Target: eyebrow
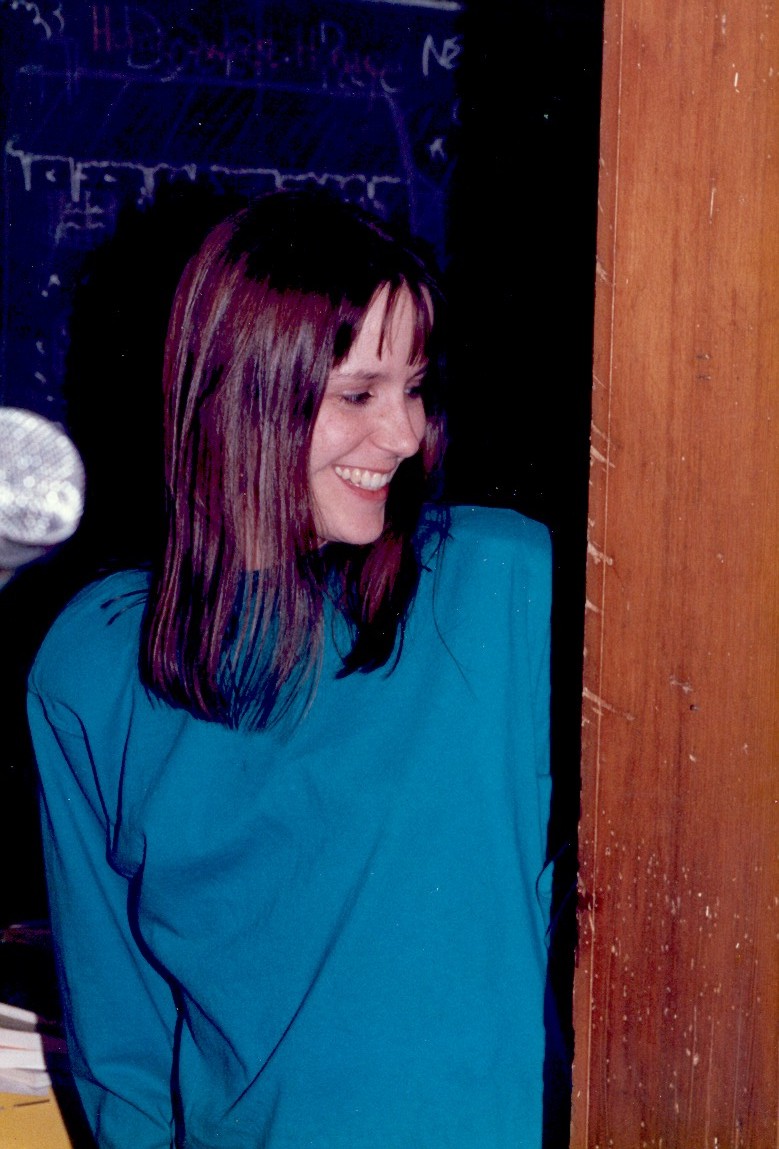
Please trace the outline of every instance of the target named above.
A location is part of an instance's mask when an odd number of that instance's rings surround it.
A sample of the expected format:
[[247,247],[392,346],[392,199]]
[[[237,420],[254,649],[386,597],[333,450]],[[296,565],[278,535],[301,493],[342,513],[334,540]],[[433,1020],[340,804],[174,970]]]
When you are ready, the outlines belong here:
[[[334,367],[330,374],[344,380],[367,383],[383,381],[389,377],[387,372],[379,371],[370,371],[363,369],[350,370],[340,367]],[[408,377],[409,381],[423,376],[427,371],[429,364],[425,362],[414,368]]]

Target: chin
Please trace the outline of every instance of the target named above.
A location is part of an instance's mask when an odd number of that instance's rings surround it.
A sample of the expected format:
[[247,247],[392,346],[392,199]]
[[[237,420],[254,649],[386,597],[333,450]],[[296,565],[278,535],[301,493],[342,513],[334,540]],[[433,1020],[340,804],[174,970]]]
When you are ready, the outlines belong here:
[[333,525],[324,524],[318,532],[322,544],[335,543],[359,546],[366,546],[376,542],[380,538],[384,528],[384,521],[370,526],[344,525],[340,527]]

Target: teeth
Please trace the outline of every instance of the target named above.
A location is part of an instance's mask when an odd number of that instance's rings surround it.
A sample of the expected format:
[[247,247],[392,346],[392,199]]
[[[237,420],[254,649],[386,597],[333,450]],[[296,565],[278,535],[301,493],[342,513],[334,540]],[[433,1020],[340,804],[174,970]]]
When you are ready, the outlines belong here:
[[366,490],[377,490],[387,485],[393,476],[394,471],[388,473],[374,472],[364,469],[335,466],[335,473],[345,481]]

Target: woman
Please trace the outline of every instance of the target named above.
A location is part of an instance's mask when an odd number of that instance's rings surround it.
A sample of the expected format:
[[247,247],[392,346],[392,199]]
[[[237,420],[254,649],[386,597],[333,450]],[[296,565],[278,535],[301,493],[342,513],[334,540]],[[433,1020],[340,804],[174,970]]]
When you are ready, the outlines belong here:
[[442,306],[435,280],[412,247],[375,220],[324,195],[296,191],[265,197],[215,229],[185,272],[173,306],[165,362],[168,529],[166,553],[151,581],[141,572],[118,573],[84,590],[53,625],[30,678],[30,717],[41,779],[45,855],[62,999],[73,1071],[98,1145],[129,1149],[242,1147],[349,1149],[540,1146],[547,907],[549,543],[546,529],[511,511],[436,507],[431,501],[444,449],[437,347]]

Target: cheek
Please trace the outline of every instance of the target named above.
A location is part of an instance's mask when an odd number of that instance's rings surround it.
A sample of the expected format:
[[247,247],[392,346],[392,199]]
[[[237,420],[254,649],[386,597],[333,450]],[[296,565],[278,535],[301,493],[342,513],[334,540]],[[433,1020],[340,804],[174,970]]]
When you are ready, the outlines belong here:
[[326,469],[350,454],[370,435],[371,428],[363,413],[351,411],[344,413],[323,408],[314,424],[309,455],[309,474]]

